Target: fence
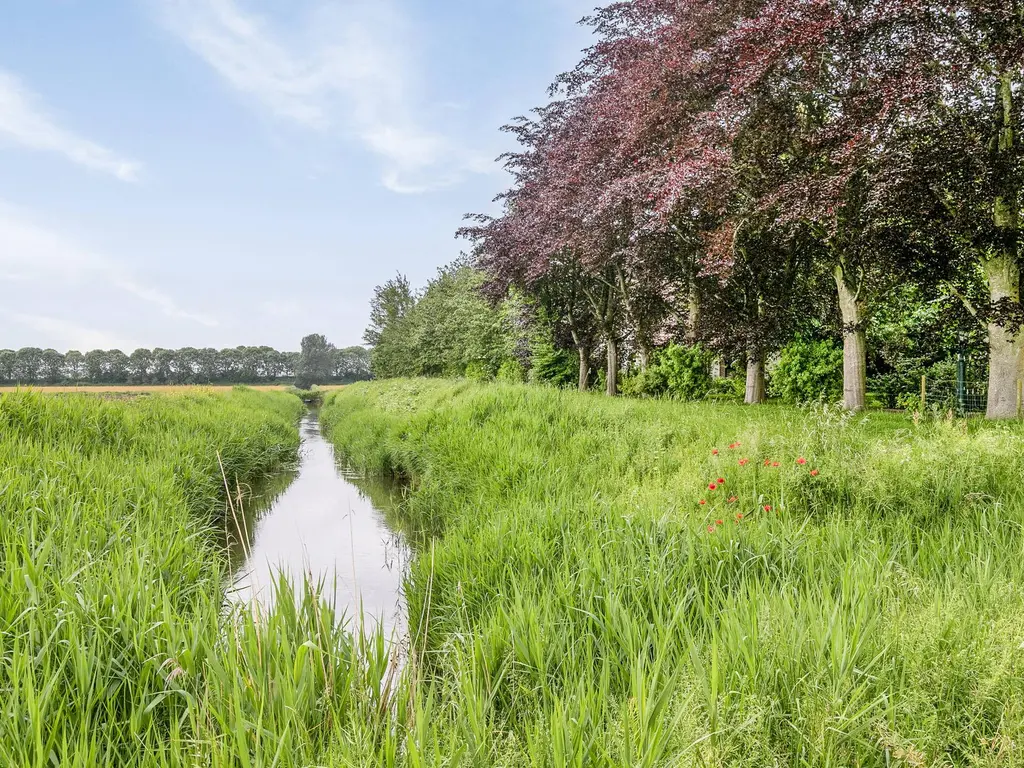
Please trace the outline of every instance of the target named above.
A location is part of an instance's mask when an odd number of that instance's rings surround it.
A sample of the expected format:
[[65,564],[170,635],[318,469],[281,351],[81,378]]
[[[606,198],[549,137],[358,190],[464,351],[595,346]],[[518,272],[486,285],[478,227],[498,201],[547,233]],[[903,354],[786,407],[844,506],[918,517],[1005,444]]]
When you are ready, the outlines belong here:
[[[987,410],[988,394],[988,382],[969,381],[966,376],[963,358],[959,359],[957,369],[957,377],[953,379],[931,379],[922,375],[920,395],[922,410],[929,408],[954,411],[960,414],[983,413]],[[1018,380],[1016,386],[1016,411],[1018,416],[1024,415],[1024,392],[1022,388],[1024,382]]]

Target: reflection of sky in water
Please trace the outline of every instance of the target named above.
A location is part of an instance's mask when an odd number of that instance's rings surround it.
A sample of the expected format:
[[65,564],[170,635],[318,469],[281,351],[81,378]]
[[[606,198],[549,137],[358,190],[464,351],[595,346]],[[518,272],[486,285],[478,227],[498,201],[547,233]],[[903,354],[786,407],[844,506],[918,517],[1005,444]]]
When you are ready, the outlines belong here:
[[400,636],[405,628],[405,609],[401,583],[409,555],[402,537],[386,525],[383,512],[374,507],[371,498],[338,469],[332,447],[322,437],[315,415],[309,415],[301,423],[302,444],[298,472],[291,484],[273,500],[268,510],[244,522],[250,537],[248,556],[240,565],[229,598],[237,602],[256,602],[265,609],[272,605],[279,575],[283,572],[300,595],[304,578],[323,585],[322,593],[348,621],[351,628],[358,619],[361,599],[367,630],[381,624],[387,636]]

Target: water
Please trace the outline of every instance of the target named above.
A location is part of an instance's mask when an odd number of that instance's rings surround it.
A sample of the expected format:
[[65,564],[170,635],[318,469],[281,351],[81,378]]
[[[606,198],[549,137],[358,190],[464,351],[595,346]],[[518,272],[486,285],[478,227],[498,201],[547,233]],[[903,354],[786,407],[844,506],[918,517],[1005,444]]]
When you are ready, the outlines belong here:
[[356,627],[361,609],[367,632],[381,625],[387,637],[398,640],[405,631],[406,619],[402,585],[410,551],[396,525],[388,525],[388,516],[394,519],[401,488],[395,484],[369,480],[350,471],[337,461],[332,447],[322,436],[315,412],[308,414],[301,423],[300,463],[295,471],[283,473],[258,491],[236,527],[230,520],[228,540],[236,577],[228,598],[264,610],[273,606],[280,573],[286,575],[298,595],[306,578],[322,585],[322,595]]

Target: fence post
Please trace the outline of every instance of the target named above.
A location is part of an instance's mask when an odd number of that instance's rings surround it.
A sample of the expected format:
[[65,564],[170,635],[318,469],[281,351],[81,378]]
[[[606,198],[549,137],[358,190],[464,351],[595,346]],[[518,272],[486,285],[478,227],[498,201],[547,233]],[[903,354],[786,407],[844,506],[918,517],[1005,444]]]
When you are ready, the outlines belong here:
[[957,370],[956,389],[957,403],[959,414],[963,416],[966,412],[966,396],[965,383],[966,365],[964,353],[959,353],[957,357]]
[[927,384],[926,379],[926,375],[921,375],[921,386],[920,395],[921,407],[921,411],[924,412],[926,408]]

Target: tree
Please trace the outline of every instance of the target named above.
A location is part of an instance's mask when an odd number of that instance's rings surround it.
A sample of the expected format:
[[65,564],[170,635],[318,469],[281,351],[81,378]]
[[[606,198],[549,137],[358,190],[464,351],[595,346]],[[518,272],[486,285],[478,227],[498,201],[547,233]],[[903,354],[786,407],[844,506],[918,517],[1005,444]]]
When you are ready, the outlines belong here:
[[69,350],[64,356],[64,378],[68,381],[76,383],[82,380],[85,375],[85,367],[84,356],[80,351],[74,350]]
[[7,384],[13,383],[16,379],[17,359],[17,354],[14,350],[8,349],[0,349],[0,382]]
[[41,369],[40,373],[43,383],[50,385],[58,384],[62,380],[65,359],[64,355],[51,348],[43,350],[41,358]]
[[405,275],[398,273],[395,277],[376,287],[371,302],[369,324],[364,333],[364,341],[372,347],[380,343],[381,335],[408,313],[416,303],[416,298]]
[[19,349],[16,354],[14,370],[14,379],[18,382],[24,384],[32,384],[40,382],[43,350],[33,347]]
[[312,385],[329,382],[333,378],[334,368],[334,346],[327,341],[326,337],[320,334],[309,334],[302,339],[295,384],[299,389],[309,389]]

